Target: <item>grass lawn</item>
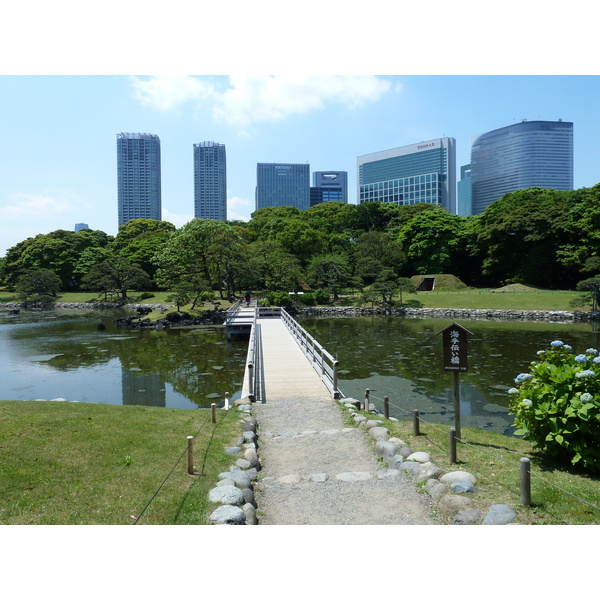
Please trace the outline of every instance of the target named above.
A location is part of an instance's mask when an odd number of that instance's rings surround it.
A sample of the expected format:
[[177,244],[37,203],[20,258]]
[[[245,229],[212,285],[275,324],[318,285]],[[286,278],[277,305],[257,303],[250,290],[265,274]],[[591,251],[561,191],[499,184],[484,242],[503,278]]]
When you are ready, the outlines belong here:
[[[0,401],[0,524],[71,524],[120,525],[133,524],[139,517],[138,524],[206,524],[206,517],[218,506],[208,502],[208,493],[218,480],[218,473],[229,470],[235,459],[223,449],[233,444],[240,432],[237,423],[237,410],[217,410],[217,423],[211,423],[210,410],[188,410],[157,407],[121,406],[85,403]],[[194,475],[187,474],[187,436],[194,436]],[[166,482],[152,500],[165,478]]]
[[[420,422],[420,435],[415,437],[412,421],[397,421],[387,420],[384,425],[389,429],[391,437],[399,437],[414,451],[425,451],[431,455],[435,463],[445,472],[460,470],[468,471],[476,477],[477,494],[469,495],[484,515],[491,505],[501,503],[510,505],[517,512],[519,524],[546,524],[561,525],[600,524],[600,478],[544,459],[543,455],[533,450],[531,443],[516,436],[505,436],[471,428],[462,428],[463,443],[457,444],[457,464],[451,464],[448,449],[448,426]],[[520,498],[520,457],[530,458],[531,484],[531,506],[522,506]],[[348,422],[354,426],[354,421],[348,416]],[[372,419],[372,413],[362,413]]]

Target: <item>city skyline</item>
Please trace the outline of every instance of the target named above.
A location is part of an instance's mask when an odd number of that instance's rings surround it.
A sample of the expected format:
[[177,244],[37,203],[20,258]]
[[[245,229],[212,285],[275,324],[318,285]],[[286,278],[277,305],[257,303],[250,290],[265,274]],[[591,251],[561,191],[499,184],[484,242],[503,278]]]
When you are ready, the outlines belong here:
[[309,163],[311,171],[347,171],[349,203],[356,203],[357,178],[356,161],[359,156],[441,137],[455,137],[457,180],[462,166],[470,163],[471,139],[486,132],[526,120],[570,121],[574,123],[574,189],[600,183],[599,123],[595,113],[595,99],[600,91],[600,77],[594,75],[572,76],[444,76],[167,76],[161,77],[95,76],[24,76],[0,76],[0,107],[10,116],[0,140],[0,256],[21,240],[58,229],[72,230],[81,221],[110,235],[117,235],[117,183],[114,146],[115,135],[121,131],[151,132],[161,139],[162,183],[162,218],[179,228],[194,217],[194,185],[190,154],[194,144],[207,139],[218,140],[227,147],[227,219],[248,220],[255,207],[256,168],[258,163]]

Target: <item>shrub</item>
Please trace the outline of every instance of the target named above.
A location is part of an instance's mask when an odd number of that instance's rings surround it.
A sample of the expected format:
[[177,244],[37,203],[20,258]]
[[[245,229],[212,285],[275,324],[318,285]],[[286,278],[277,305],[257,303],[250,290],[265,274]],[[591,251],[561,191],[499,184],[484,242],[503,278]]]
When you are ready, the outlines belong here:
[[291,298],[289,294],[285,292],[281,292],[271,291],[266,294],[266,299],[270,306],[287,307],[291,307],[293,304]]
[[330,293],[323,289],[317,289],[314,293],[315,302],[318,304],[325,304],[329,302],[330,295],[328,294]]
[[515,416],[516,435],[523,435],[524,439],[533,441],[536,447],[558,460],[570,460],[573,465],[578,465],[592,472],[600,472],[600,353],[594,348],[587,349],[585,354],[575,354],[570,346],[557,339],[552,342],[549,349],[538,351],[539,361],[532,362],[527,373],[520,373],[515,380],[516,387],[509,389],[511,411]]
[[140,300],[155,298],[155,294],[151,292],[142,292],[140,295]]

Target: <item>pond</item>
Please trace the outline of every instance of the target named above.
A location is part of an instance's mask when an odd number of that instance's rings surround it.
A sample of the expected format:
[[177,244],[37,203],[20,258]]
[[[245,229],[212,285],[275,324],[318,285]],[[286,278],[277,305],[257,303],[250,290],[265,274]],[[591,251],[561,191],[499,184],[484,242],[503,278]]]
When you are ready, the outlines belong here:
[[[228,341],[223,326],[205,326],[191,329],[139,330],[118,329],[112,321],[124,312],[59,309],[55,311],[23,311],[17,316],[0,311],[0,400],[54,400],[159,406],[174,408],[198,408],[222,403],[227,391],[233,401],[241,395],[247,349],[247,339]],[[441,331],[453,321],[394,317],[310,318],[300,318],[301,324],[340,361],[339,386],[344,395],[362,399],[369,388],[372,402],[383,412],[383,396],[389,396],[391,417],[409,420],[415,407],[424,421],[453,425],[454,421],[453,374],[443,371]],[[600,347],[598,324],[576,323],[459,320],[460,324],[472,333],[468,338],[469,371],[460,375],[461,423],[463,427],[475,427],[509,435],[514,431],[506,393],[518,373],[525,371],[539,349],[544,348],[554,339],[561,339],[580,353],[591,347]],[[99,319],[107,329],[97,330]]]
[[[227,391],[232,400],[240,397],[248,342],[227,340],[224,328],[219,326],[188,329],[150,330],[126,330],[117,328],[112,320],[126,313],[112,311],[64,310],[58,309],[54,311],[22,311],[17,315],[0,314],[0,399],[17,400],[58,400],[187,408],[205,407],[223,402]],[[99,331],[97,321],[102,321],[106,328]]]
[[[412,412],[416,407],[424,421],[454,425],[454,375],[443,370],[442,329],[452,324],[451,320],[378,317],[326,318],[301,318],[301,324],[340,361],[338,387],[344,395],[364,400],[366,389],[370,389],[371,401],[383,413],[385,395],[389,398],[391,416],[401,419],[412,419]],[[514,385],[514,378],[528,368],[530,362],[537,359],[536,351],[547,347],[555,338],[571,345],[575,351],[582,352],[591,347],[600,348],[600,333],[597,324],[583,323],[459,320],[459,324],[473,334],[468,336],[468,372],[459,374],[461,422],[462,427],[474,427],[508,435],[513,433],[513,416],[509,415],[507,390]]]

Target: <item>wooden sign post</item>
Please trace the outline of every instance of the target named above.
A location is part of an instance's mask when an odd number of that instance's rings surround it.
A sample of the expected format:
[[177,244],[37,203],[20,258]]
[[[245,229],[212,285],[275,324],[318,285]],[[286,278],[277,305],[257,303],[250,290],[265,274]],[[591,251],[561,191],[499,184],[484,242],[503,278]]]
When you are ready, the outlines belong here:
[[452,324],[441,331],[443,338],[444,371],[454,372],[454,403],[455,425],[456,437],[461,440],[460,411],[460,398],[459,373],[468,371],[467,335],[473,334],[457,323],[453,322]]

